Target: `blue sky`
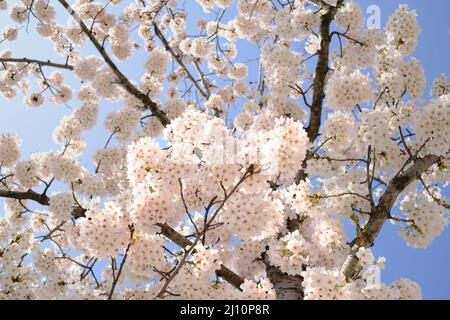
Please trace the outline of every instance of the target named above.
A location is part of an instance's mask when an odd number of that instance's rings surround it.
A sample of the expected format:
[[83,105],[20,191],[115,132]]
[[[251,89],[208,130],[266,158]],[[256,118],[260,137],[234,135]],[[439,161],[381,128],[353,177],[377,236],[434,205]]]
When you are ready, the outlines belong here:
[[[450,229],[446,229],[426,250],[409,248],[398,235],[399,228],[387,222],[373,248],[375,255],[386,256],[386,269],[382,273],[382,281],[389,283],[403,277],[409,278],[419,283],[425,299],[450,299],[450,274],[449,270],[450,260]],[[381,8],[382,27],[388,17],[402,2],[417,10],[419,23],[422,29],[418,47],[414,54],[423,64],[427,75],[428,85],[424,98],[428,100],[428,94],[432,79],[442,73],[450,74],[448,59],[450,57],[449,34],[450,25],[448,17],[450,10],[450,0],[402,0],[359,0],[364,13],[369,5],[377,5]],[[0,133],[14,132],[23,140],[22,149],[22,158],[27,159],[32,152],[45,151],[58,148],[52,143],[52,132],[64,115],[72,111],[67,107],[46,103],[38,108],[26,108],[22,102],[22,95],[12,100],[0,99]],[[20,30],[21,40],[12,43],[8,42],[0,43],[0,51],[8,48],[12,49],[15,57],[31,57],[41,59],[49,59],[62,63],[64,59],[53,54],[52,43],[37,37],[30,26],[30,32],[26,33],[25,29]],[[88,143],[87,155],[81,159],[82,164],[91,169],[95,166],[89,157],[96,148],[104,145],[108,136],[102,125],[105,114],[118,108],[120,105],[102,101],[99,121],[96,128],[84,134]],[[130,61],[120,66],[124,72],[137,80],[143,71],[139,66],[143,65],[142,55],[137,55]],[[239,53],[239,60],[248,61],[258,57],[254,45],[243,44],[245,49]],[[7,16],[5,12],[0,12],[0,30],[7,24],[15,25]],[[188,11],[192,18],[204,15],[199,6],[191,6]],[[76,88],[80,83],[66,71],[68,83]],[[65,12],[58,9],[61,24],[68,20]],[[95,53],[89,44],[82,49],[84,54]],[[68,103],[73,108],[79,106],[75,98]],[[256,73],[249,73],[251,77]],[[3,210],[1,206],[0,215]]]

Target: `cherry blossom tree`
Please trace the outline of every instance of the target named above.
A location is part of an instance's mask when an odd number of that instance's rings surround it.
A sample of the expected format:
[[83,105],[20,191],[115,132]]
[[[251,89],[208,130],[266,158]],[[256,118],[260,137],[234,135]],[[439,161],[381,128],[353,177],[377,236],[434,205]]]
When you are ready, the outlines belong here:
[[[0,134],[0,197],[4,198],[4,213],[0,218],[0,299],[421,299],[420,286],[404,277],[388,285],[373,280],[384,265],[384,258],[375,258],[371,250],[385,222],[396,223],[401,237],[412,247],[425,248],[446,228],[449,205],[442,193],[450,177],[450,80],[445,74],[435,80],[427,103],[423,99],[426,82],[423,66],[412,56],[420,33],[415,11],[401,4],[381,30],[366,28],[360,5],[350,0],[205,0],[187,1],[169,0],[103,1],[75,0],[0,0],[0,10],[7,10],[15,26],[1,25],[0,42],[20,41],[20,35],[30,29],[54,45],[54,58],[19,57],[9,49],[0,52],[0,96],[6,100],[23,95],[23,104],[33,109],[44,104],[75,105],[53,131],[53,140],[60,148],[34,153],[27,159],[21,158],[21,139],[13,132]],[[108,140],[90,156],[96,169],[85,168],[80,162],[89,142],[82,135],[96,125],[100,108],[114,102],[122,107],[108,112],[104,124]],[[239,51],[250,46],[259,54],[256,63],[238,59]],[[190,6],[201,6],[209,20],[190,19]],[[126,76],[130,59],[141,78]],[[78,80],[79,87],[67,85],[68,76]],[[356,236],[348,235],[343,225],[351,224]]]

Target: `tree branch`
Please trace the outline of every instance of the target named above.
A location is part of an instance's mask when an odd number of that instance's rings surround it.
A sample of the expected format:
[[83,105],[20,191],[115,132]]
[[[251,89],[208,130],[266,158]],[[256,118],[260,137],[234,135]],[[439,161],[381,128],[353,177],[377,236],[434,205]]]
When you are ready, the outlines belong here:
[[86,34],[97,50],[103,58],[106,64],[110,67],[121,84],[126,90],[129,93],[134,96],[142,102],[144,106],[148,107],[164,126],[168,125],[170,122],[166,115],[163,111],[159,109],[157,104],[153,101],[146,95],[136,88],[124,74],[123,74],[112,60],[104,48],[95,37],[93,33],[86,25],[83,21],[78,15],[70,6],[65,0],[58,0],[60,3],[79,24],[83,32]]
[[338,0],[336,6],[337,7],[329,6],[327,12],[321,16],[320,31],[321,43],[317,54],[318,56],[318,60],[315,71],[315,75],[313,81],[313,100],[311,109],[309,125],[306,129],[309,140],[312,144],[318,135],[321,122],[322,109],[323,105],[323,100],[325,96],[324,92],[325,86],[325,80],[329,70],[329,52],[331,40],[330,31],[330,26],[339,7],[343,4],[343,0]]
[[169,51],[171,55],[175,60],[183,69],[186,72],[187,76],[198,91],[205,99],[208,99],[209,95],[202,89],[198,83],[194,78],[191,73],[187,67],[184,63],[181,57],[173,50],[165,37],[158,27],[156,23],[153,23],[154,28],[156,36],[159,38],[165,47],[167,51]]
[[74,69],[74,67],[66,63],[67,64],[61,64],[52,62],[49,60],[46,61],[34,59],[24,58],[0,58],[0,62],[6,62],[21,63],[36,64],[40,66],[46,66],[63,69],[72,70]]
[[341,270],[344,275],[348,278],[355,279],[359,272],[360,268],[358,264],[358,259],[356,255],[360,247],[371,247],[374,241],[380,232],[386,220],[390,218],[390,212],[400,193],[413,181],[419,177],[434,164],[438,163],[441,158],[435,155],[430,154],[421,158],[417,158],[411,166],[401,174],[397,174],[390,182],[380,199],[378,205],[371,211],[369,220],[359,235],[352,242],[352,246],[350,252],[345,261]]
[[49,201],[50,199],[44,194],[40,194],[30,189],[26,191],[16,191],[6,190],[0,189],[0,197],[9,198],[19,200],[32,200],[42,205],[48,206],[49,205]]
[[[228,200],[238,189],[242,183],[254,174],[259,172],[255,166],[252,163],[245,171],[240,179],[233,187],[228,193],[221,183],[224,193],[224,198],[220,202],[220,204],[215,210],[211,217],[207,222],[204,227],[205,230],[209,230],[213,221],[218,214],[223,208]],[[156,297],[161,298],[166,291],[169,286],[170,282],[175,278],[183,266],[187,262],[188,256],[195,252],[195,247],[201,239],[201,234],[197,234],[196,239],[192,242],[189,241],[189,246],[183,246],[184,251],[183,257],[179,260],[178,264],[175,269],[173,269],[159,292]],[[237,275],[232,277],[232,281],[237,283]],[[221,271],[226,271],[226,267],[224,270],[221,265]]]
[[[49,206],[49,199],[46,195],[40,194],[32,190],[24,191],[13,191],[0,189],[0,197],[9,198],[20,200],[32,200],[42,205]],[[179,246],[183,248],[192,246],[192,242],[165,223],[157,223],[161,230],[161,234]],[[241,291],[240,287],[244,281],[244,279],[222,264],[220,269],[216,270],[216,275],[222,278],[236,288]],[[74,207],[71,214],[75,218],[85,217],[86,209],[78,207]]]
[[[163,235],[176,244],[182,248],[190,247],[194,244],[192,242],[165,223],[160,223],[156,224],[161,228],[161,234]],[[239,290],[241,290],[240,286],[244,283],[244,279],[238,275],[222,264],[221,263],[220,269],[216,270],[216,275],[222,278],[229,283],[234,287]]]
[[113,281],[111,289],[108,295],[108,296],[107,300],[112,300],[113,295],[117,284],[119,280],[122,273],[123,268],[127,259],[129,250],[131,246],[133,243],[134,227],[133,225],[129,225],[130,235],[130,240],[127,246],[117,274],[116,276],[114,271],[113,274]]

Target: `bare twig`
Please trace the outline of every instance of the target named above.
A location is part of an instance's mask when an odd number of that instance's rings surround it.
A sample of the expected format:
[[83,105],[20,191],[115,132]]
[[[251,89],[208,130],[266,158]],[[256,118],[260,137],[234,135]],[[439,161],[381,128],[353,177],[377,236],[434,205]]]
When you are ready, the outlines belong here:
[[[122,273],[123,268],[127,259],[128,253],[131,246],[133,242],[134,231],[134,227],[133,225],[129,225],[130,235],[130,240],[126,248],[123,258],[121,262],[118,270],[117,275],[113,272],[113,281],[110,292],[109,292],[107,300],[112,300],[113,295],[117,284],[119,280]],[[114,267],[113,270],[114,271]]]
[[50,61],[50,60],[45,61],[41,60],[26,58],[0,58],[0,62],[8,62],[19,63],[36,64],[40,66],[45,66],[64,69],[71,70],[75,69],[74,68],[74,67],[66,63],[66,64],[55,63]]

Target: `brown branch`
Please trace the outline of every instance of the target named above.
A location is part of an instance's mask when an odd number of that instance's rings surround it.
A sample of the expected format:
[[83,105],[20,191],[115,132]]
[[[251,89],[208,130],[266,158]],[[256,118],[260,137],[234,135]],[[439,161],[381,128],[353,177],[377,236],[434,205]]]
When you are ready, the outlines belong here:
[[350,192],[344,192],[336,194],[328,195],[321,195],[319,194],[308,196],[308,198],[315,199],[323,199],[340,197],[347,196],[355,196],[363,199],[369,202],[369,203],[371,202],[369,198],[370,197],[367,197],[358,193],[352,192],[348,191]]
[[[116,128],[111,134],[108,139],[103,148],[104,149],[106,149],[111,141],[114,135],[120,132],[120,129],[118,128]],[[101,158],[97,164],[95,171],[95,174],[98,174],[100,169],[101,163]]]
[[159,226],[161,230],[161,234],[179,246],[183,248],[193,245],[191,244],[193,243],[184,236],[179,233],[174,229],[165,223],[157,223],[157,226]]
[[402,127],[400,126],[398,126],[400,136],[401,140],[401,142],[406,150],[408,154],[411,159],[414,159],[414,156],[411,151],[405,140],[405,138],[402,131]]
[[74,69],[74,67],[66,63],[67,64],[61,64],[52,62],[49,60],[45,61],[33,59],[25,58],[0,58],[0,62],[2,63],[7,62],[17,63],[21,63],[36,64],[40,66],[46,66],[63,69],[72,70]]
[[[329,69],[329,53],[331,41],[330,27],[338,9],[343,4],[343,0],[338,0],[335,8],[319,0],[316,1],[310,1],[313,5],[321,6],[321,10],[326,7],[326,13],[321,16],[320,29],[320,35],[321,39],[320,48],[315,54],[318,58],[312,86],[313,92],[313,100],[311,106],[308,102],[307,104],[310,108],[309,124],[305,129],[310,142],[313,143],[319,134],[321,122],[325,86],[325,82]],[[298,184],[307,177],[306,171],[307,161],[311,159],[313,155],[310,151],[302,162],[302,168],[297,173],[295,179],[295,183]]]
[[201,234],[196,224],[195,223],[193,218],[190,212],[189,211],[188,206],[187,206],[183,191],[183,186],[181,178],[179,178],[178,181],[179,181],[180,193],[183,205],[185,209],[185,212],[189,218],[190,221],[194,228],[196,232],[197,237],[198,236]]
[[373,185],[372,187],[374,173],[376,164],[376,154],[374,149],[373,151],[374,157],[373,161],[372,176],[370,173],[370,166],[372,162],[371,153],[372,155],[372,149],[371,145],[369,145],[366,166],[366,180],[368,188],[368,197],[372,209],[375,205],[373,195]]
[[329,52],[331,40],[330,31],[330,26],[339,7],[343,4],[343,0],[338,0],[336,6],[337,7],[328,6],[326,13],[321,16],[320,31],[320,35],[321,39],[320,48],[317,53],[318,59],[315,71],[315,75],[313,81],[313,100],[312,104],[309,124],[306,130],[310,142],[313,143],[318,135],[320,127],[323,104],[325,84],[325,80],[329,70]]
[[[176,244],[183,248],[190,247],[194,244],[184,236],[179,233],[167,224],[158,223],[157,225],[161,228],[161,234],[163,235]],[[239,290],[241,290],[240,286],[244,283],[244,279],[238,275],[222,264],[221,263],[221,268],[215,271],[216,275],[222,278],[229,283],[234,287]]]
[[158,106],[155,102],[151,100],[149,96],[143,93],[131,83],[129,79],[123,74],[112,60],[104,48],[95,37],[93,33],[86,25],[83,21],[78,15],[70,6],[65,0],[58,0],[60,3],[79,24],[82,30],[87,36],[93,44],[97,50],[103,58],[105,62],[112,70],[115,75],[119,80],[120,84],[125,88],[128,93],[134,96],[142,102],[145,106],[149,108],[152,112],[160,121],[164,126],[168,125],[170,121],[162,110],[160,110]]
[[306,92],[299,86],[297,85],[295,85],[295,87],[291,85],[288,85],[289,87],[298,93],[300,93],[302,96],[304,102],[307,107],[311,108],[311,105],[307,100]]
[[[40,194],[30,189],[26,191],[18,191],[6,190],[0,189],[0,198],[9,198],[19,200],[31,200],[36,202],[44,206],[49,206],[50,198],[45,194]],[[74,206],[72,210],[71,215],[75,218],[84,217],[87,210],[79,206]]]
[[44,194],[40,194],[30,189],[26,191],[16,191],[6,190],[0,189],[0,197],[9,198],[20,200],[32,200],[42,205],[48,206],[49,205],[49,201],[50,199]]

